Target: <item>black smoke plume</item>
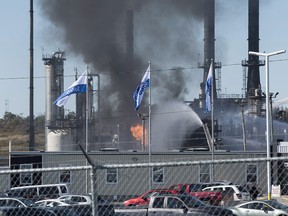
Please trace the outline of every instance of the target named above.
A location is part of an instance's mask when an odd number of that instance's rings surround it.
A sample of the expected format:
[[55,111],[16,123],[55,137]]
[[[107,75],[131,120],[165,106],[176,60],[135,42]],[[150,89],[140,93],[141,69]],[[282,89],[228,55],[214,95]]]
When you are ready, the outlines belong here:
[[[100,74],[102,82],[101,87],[101,117],[117,115],[123,117],[136,116],[132,96],[146,69],[151,60],[152,103],[156,104],[170,99],[193,100],[187,96],[191,94],[198,95],[202,74],[196,69],[186,70],[180,69],[196,65],[198,54],[202,53],[203,41],[203,0],[83,0],[42,0],[37,2],[45,19],[49,20],[54,27],[49,33],[55,35],[54,39],[62,42],[67,47],[67,51],[82,56],[86,64],[92,65],[94,71]],[[128,58],[126,46],[126,14],[128,10],[133,10],[133,58]],[[147,94],[142,104],[139,112],[147,112]]]

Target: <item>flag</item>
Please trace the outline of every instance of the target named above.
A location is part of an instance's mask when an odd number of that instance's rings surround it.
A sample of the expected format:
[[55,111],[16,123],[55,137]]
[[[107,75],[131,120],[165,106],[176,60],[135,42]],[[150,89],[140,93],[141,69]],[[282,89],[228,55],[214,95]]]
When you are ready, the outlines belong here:
[[150,63],[141,81],[139,86],[137,87],[135,92],[134,93],[133,97],[136,111],[137,111],[140,105],[145,92],[145,90],[150,84]]
[[75,82],[60,95],[54,102],[54,104],[60,107],[65,105],[70,95],[73,94],[82,92],[86,92],[87,84],[87,71],[85,71]]
[[205,90],[206,94],[206,112],[212,111],[211,110],[211,96],[212,80],[213,82],[212,75],[212,61],[210,67],[207,77]]

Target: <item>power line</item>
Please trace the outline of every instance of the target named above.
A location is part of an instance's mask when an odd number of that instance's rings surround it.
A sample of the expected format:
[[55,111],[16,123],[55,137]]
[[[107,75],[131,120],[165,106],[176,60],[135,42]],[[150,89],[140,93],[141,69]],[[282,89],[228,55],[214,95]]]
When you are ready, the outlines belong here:
[[[159,72],[168,71],[187,70],[199,70],[201,69],[197,67],[199,66],[192,66],[190,67],[176,67],[164,69],[155,69],[150,71],[153,72]],[[3,80],[23,80],[30,79],[30,77],[26,76],[24,77],[0,77],[0,81]],[[142,70],[138,70],[136,71],[132,71],[134,72],[129,71],[117,72],[113,73],[113,75],[130,74],[135,74],[139,75]],[[224,67],[237,66],[241,66],[241,63],[231,63],[223,64],[222,62],[222,68]],[[270,62],[277,62],[288,61],[288,59],[280,59],[276,60],[270,60]],[[45,76],[34,76],[34,79],[44,79],[47,77]],[[71,75],[66,75],[62,77],[75,77],[75,74]],[[107,74],[111,74],[112,73],[106,72],[102,72],[103,75]]]

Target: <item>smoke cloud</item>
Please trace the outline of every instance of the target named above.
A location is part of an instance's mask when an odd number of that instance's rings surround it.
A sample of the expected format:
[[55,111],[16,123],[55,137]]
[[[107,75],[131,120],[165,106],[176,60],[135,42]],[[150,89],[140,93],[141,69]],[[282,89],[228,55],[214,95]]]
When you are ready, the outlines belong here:
[[[55,35],[54,39],[63,43],[67,47],[67,51],[82,56],[86,64],[91,65],[94,71],[101,76],[101,117],[117,115],[125,117],[127,122],[127,116],[136,116],[132,96],[146,69],[151,60],[151,87],[152,104],[159,104],[170,99],[193,100],[192,95],[197,96],[199,91],[199,85],[202,80],[202,71],[196,68],[187,70],[192,65],[196,65],[199,55],[203,49],[203,0],[123,0],[119,1],[113,0],[42,0],[37,2],[43,15],[55,28],[50,33]],[[133,10],[133,39],[127,42],[126,15],[128,10]],[[140,108],[139,112],[148,112],[147,102],[143,101]],[[133,43],[132,59],[127,52],[127,43]]]

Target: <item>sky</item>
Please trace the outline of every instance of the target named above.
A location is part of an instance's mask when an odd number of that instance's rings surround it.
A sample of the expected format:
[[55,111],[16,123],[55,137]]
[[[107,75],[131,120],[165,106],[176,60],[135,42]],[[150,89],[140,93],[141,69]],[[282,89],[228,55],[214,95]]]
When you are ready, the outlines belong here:
[[[0,117],[6,112],[11,112],[24,117],[29,116],[29,90],[30,82],[29,78],[30,70],[29,62],[30,6],[30,0],[2,0],[0,17],[1,33],[0,47],[2,52],[0,62],[1,66],[0,83],[1,88],[0,95]],[[243,85],[243,69],[241,65],[241,61],[248,58],[248,0],[216,0],[215,39],[215,60],[222,62],[221,77],[221,85],[222,93],[231,94],[241,94]],[[64,87],[70,86],[74,80],[75,68],[82,73],[91,62],[79,52],[75,52],[75,48],[63,42],[62,32],[47,17],[38,1],[34,1],[34,116],[45,114],[45,67],[42,60],[42,54],[51,54],[59,49],[66,51],[66,59],[64,67],[65,73]],[[288,37],[287,18],[288,0],[260,0],[260,16],[259,21],[260,37],[259,52],[271,52],[288,49]],[[280,55],[270,57],[269,75],[269,84],[270,92],[280,92],[274,102],[288,101],[288,94],[287,88],[288,72],[288,52]],[[157,69],[167,69],[175,67],[181,67],[188,68],[198,66],[195,62],[176,59],[151,59],[147,56],[147,61],[157,61]],[[184,100],[191,100],[198,97],[201,76],[187,79],[188,87],[193,85],[193,90],[186,94]],[[193,35],[199,45],[190,48],[193,52],[203,56],[203,26],[199,24],[197,28],[197,34]],[[72,95],[65,107],[65,111],[75,111],[74,104],[74,99]],[[265,68],[261,66],[260,71],[262,90],[265,91]],[[136,32],[136,36],[147,37],[142,31],[134,26]],[[141,49],[145,49],[144,45],[140,46],[135,45],[136,52],[141,53]],[[145,72],[146,66],[142,66],[136,69]],[[286,103],[279,103],[279,106],[287,107]],[[150,13],[160,13],[156,9]],[[188,22],[183,17],[182,22]],[[135,13],[135,20],[139,19]],[[140,15],[142,9],[138,9]],[[139,84],[135,82],[135,88]],[[161,51],[161,47],[157,48]]]

